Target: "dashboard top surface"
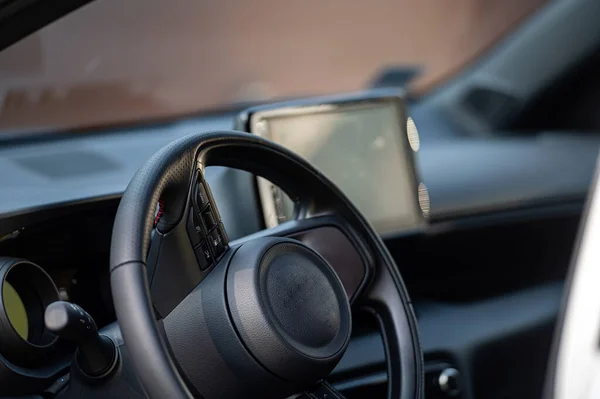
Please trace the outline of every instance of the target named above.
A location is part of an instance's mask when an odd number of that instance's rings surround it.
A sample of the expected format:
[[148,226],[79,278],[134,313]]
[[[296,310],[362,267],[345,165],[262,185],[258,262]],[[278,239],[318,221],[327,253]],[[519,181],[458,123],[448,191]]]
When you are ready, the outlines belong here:
[[[421,132],[421,149],[417,156],[417,166],[429,192],[432,219],[441,219],[453,216],[548,203],[583,199],[593,176],[600,140],[571,133],[489,139],[428,137],[428,132]],[[221,116],[205,117],[171,124],[141,128],[121,129],[103,133],[56,137],[44,140],[0,144],[0,217],[6,217],[67,203],[120,195],[137,169],[161,147],[178,138],[194,132],[233,128],[235,115],[226,114]],[[247,193],[253,185],[253,177],[247,173],[215,166],[207,171],[207,178],[213,189],[217,201],[233,203],[231,192]],[[246,216],[257,218],[257,199],[252,195],[252,204],[236,204],[238,208],[222,217],[230,230],[235,222],[234,216]]]

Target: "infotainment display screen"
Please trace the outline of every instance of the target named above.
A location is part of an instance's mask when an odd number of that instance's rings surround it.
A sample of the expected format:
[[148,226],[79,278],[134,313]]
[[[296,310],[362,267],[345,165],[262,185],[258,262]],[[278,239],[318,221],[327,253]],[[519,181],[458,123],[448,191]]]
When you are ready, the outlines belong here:
[[[313,105],[304,103],[299,106],[283,105],[257,111],[248,116],[249,126],[251,132],[268,138],[292,150],[308,160],[341,188],[380,233],[402,230],[419,226],[423,223],[423,213],[418,201],[418,189],[419,183],[414,164],[414,156],[419,144],[415,129],[411,130],[412,136],[409,140],[407,124],[413,123],[406,115],[402,98],[395,96],[386,97],[350,98],[339,101],[325,102],[321,101]],[[271,198],[278,193],[263,179],[258,185],[266,222],[269,227],[292,216],[294,206],[288,198]]]

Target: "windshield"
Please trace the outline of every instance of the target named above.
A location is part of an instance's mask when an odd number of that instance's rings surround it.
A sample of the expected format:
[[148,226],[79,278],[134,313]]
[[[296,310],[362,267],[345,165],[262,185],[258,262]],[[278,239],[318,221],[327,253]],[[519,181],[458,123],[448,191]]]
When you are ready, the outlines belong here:
[[0,53],[0,132],[85,128],[168,118],[226,108],[232,104],[354,91],[374,86],[403,85],[415,72],[419,75],[411,81],[411,90],[422,94],[457,72],[527,15],[541,5],[545,0],[477,0],[431,1],[400,0],[388,1],[309,0],[289,1],[263,0],[232,1],[214,0],[97,0],[57,21]]

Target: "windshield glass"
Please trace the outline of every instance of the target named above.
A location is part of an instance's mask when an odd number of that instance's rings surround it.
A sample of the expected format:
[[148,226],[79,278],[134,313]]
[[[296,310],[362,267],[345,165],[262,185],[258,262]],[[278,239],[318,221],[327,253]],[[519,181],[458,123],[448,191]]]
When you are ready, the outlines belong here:
[[545,0],[457,0],[453,1],[377,0],[373,1],[321,0],[280,1],[270,0],[226,1],[220,0],[97,0],[55,22],[0,53],[0,132],[85,128],[175,117],[230,107],[231,104],[355,91],[378,85],[402,85],[416,70],[421,72],[411,83],[411,90],[422,94],[458,71],[540,5]]

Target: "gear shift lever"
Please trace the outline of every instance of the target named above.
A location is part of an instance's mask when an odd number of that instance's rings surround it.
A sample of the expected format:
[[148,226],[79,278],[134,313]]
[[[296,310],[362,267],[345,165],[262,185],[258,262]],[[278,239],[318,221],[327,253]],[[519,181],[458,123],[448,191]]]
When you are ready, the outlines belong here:
[[51,304],[46,308],[44,318],[46,328],[60,337],[77,342],[78,348],[75,357],[75,365],[84,376],[91,379],[98,379],[107,377],[116,369],[118,353],[114,344],[111,339],[98,333],[97,327],[92,317],[79,306],[65,301],[58,301]]

